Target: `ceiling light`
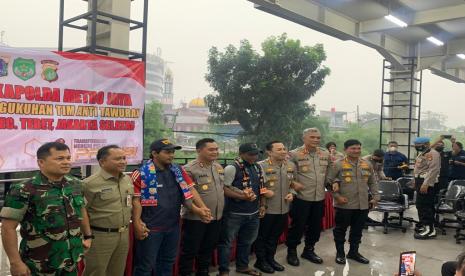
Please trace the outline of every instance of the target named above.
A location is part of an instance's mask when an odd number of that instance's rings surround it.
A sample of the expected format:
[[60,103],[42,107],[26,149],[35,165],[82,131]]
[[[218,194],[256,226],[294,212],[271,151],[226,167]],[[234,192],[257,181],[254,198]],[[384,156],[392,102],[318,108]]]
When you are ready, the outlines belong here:
[[403,28],[408,26],[408,24],[396,17],[390,14],[388,15],[386,15],[385,18],[393,23],[394,23],[399,26]]
[[436,38],[432,36],[431,36],[427,38],[427,40],[434,44],[438,46],[443,46],[444,44],[445,43]]
[[457,58],[458,57],[461,59],[465,60],[465,54],[457,54]]

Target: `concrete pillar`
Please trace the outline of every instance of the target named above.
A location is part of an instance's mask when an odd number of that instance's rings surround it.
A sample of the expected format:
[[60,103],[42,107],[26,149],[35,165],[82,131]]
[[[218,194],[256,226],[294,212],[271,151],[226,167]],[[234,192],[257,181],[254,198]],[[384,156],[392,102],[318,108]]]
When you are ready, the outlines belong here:
[[[97,22],[96,29],[96,45],[108,47],[123,50],[129,50],[130,24],[111,19],[107,17],[99,16],[96,18],[100,19],[110,21],[110,24],[106,24]],[[97,1],[97,10],[126,18],[130,18],[131,0],[88,0],[88,10],[92,12],[93,1]],[[91,29],[92,23],[90,19],[88,22],[88,28],[86,40],[87,46],[91,46],[92,36],[92,31]],[[127,56],[110,52],[107,55],[120,58],[127,58]],[[91,174],[95,173],[99,168],[98,164],[91,166]],[[86,172],[86,166],[81,166],[81,172],[83,176],[89,176]]]
[[[109,47],[124,50],[129,50],[129,39],[130,27],[128,23],[126,23],[99,16],[99,19],[107,20],[111,22],[109,25],[97,22],[97,33],[96,37],[97,45]],[[91,12],[93,1],[97,1],[97,10],[126,18],[130,18],[131,0],[88,0],[88,8]],[[89,28],[87,34],[87,45],[91,45],[91,24],[89,19]],[[109,53],[110,56],[123,58],[127,58],[126,56],[113,53]]]

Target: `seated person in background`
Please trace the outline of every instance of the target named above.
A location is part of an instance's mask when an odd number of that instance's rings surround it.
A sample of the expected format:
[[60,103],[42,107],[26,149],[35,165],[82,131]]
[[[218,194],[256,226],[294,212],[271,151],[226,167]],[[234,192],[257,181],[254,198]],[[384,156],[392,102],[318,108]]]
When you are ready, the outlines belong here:
[[337,147],[336,143],[331,141],[332,142],[328,142],[325,147],[329,151],[330,155],[331,161],[334,162],[340,159],[342,159],[344,158],[344,154],[340,152],[337,151]]
[[384,173],[383,168],[384,156],[385,154],[383,150],[379,149],[377,149],[370,155],[364,156],[362,159],[369,162],[373,167],[375,181],[378,182],[381,180],[389,180],[392,178],[387,177]]
[[384,172],[386,176],[392,178],[394,181],[403,176],[403,170],[408,168],[408,160],[405,155],[398,151],[398,144],[395,140],[388,143],[388,150],[385,154],[384,159]]

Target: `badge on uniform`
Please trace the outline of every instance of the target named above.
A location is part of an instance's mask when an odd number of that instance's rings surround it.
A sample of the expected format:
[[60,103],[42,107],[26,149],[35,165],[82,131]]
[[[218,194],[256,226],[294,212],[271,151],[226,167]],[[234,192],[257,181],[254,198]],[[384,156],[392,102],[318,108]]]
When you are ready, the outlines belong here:
[[127,195],[126,199],[126,203],[127,207],[133,206],[132,205],[131,195]]
[[206,184],[202,185],[202,190],[206,191],[207,189],[208,191],[208,186],[209,185]]
[[269,184],[270,187],[273,187],[274,185],[274,181],[270,181]]
[[302,166],[301,169],[302,172],[307,172],[308,171],[308,167],[306,166]]
[[345,177],[345,182],[350,183],[352,179],[351,177]]

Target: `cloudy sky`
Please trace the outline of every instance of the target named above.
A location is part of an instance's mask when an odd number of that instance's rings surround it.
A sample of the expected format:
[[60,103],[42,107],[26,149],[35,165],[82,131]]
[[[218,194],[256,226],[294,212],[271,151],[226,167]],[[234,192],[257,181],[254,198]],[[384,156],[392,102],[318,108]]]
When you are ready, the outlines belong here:
[[[327,53],[326,65],[331,69],[331,74],[326,80],[325,86],[309,101],[322,110],[329,110],[332,106],[341,111],[347,111],[352,118],[358,104],[361,113],[370,112],[379,113],[381,86],[382,58],[376,51],[352,42],[346,42],[336,39],[255,9],[252,3],[245,0],[150,0],[149,7],[148,51],[154,53],[158,47],[162,49],[162,57],[169,62],[174,73],[175,83],[175,101],[187,100],[210,93],[211,89],[204,79],[208,50],[213,46],[223,48],[230,44],[238,45],[240,40],[246,38],[258,49],[262,41],[268,37],[286,32],[290,38],[299,39],[306,45],[323,44]],[[0,1],[0,8],[2,15],[0,30],[5,31],[4,42],[14,47],[57,47],[58,33],[58,0],[16,0],[14,1]],[[465,124],[461,111],[465,103],[465,85],[454,83],[431,74],[428,70],[423,73],[423,88],[422,109],[440,113],[447,116],[447,125],[453,127]],[[65,35],[65,47],[85,46],[85,32],[66,30]],[[79,0],[66,0],[66,19],[86,10],[86,2]],[[134,0],[132,14],[134,19],[140,19],[143,0]],[[140,33],[135,33],[131,38],[131,47],[135,50],[140,49]]]

